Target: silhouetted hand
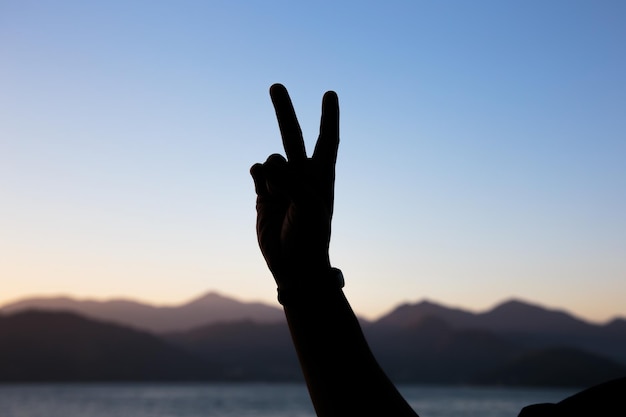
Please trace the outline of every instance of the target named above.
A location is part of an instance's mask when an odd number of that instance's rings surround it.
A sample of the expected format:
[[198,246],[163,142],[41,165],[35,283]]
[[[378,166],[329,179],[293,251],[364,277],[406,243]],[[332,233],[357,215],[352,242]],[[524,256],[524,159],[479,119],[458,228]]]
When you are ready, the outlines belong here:
[[329,253],[334,194],[335,167],[339,141],[339,112],[337,95],[331,91],[324,93],[319,136],[312,157],[307,157],[301,130],[288,94],[284,86],[275,83],[270,90],[287,158],[277,154],[270,155],[264,164],[254,164],[251,169],[257,195],[257,234],[260,248],[278,285],[278,299],[283,304],[290,332],[316,413],[320,417],[363,415],[375,415],[401,417],[416,417],[417,415],[379,365],[368,346],[357,319],[342,291],[343,277],[339,271],[331,267]]
[[318,284],[314,281],[327,276],[330,269],[329,248],[334,195],[335,166],[339,141],[339,111],[337,94],[331,91],[325,93],[322,102],[322,111],[319,136],[312,157],[308,159],[301,130],[287,90],[283,85],[275,84],[269,88],[277,118],[287,159],[278,154],[271,154],[263,164],[258,163],[252,166],[250,171],[254,180],[257,197],[257,237],[263,255],[279,287],[309,286]]

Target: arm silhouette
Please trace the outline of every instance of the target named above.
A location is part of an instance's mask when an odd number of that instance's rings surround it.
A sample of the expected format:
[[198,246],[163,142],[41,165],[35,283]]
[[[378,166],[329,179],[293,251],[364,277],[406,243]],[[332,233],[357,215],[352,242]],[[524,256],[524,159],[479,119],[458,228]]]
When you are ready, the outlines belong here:
[[257,196],[257,235],[260,248],[277,285],[279,301],[283,305],[292,338],[316,413],[320,417],[354,415],[417,416],[381,368],[370,350],[356,317],[342,291],[343,277],[339,270],[331,267],[329,251],[334,198],[335,167],[339,142],[339,107],[336,92],[329,91],[324,94],[319,136],[312,157],[307,157],[301,130],[287,90],[280,83],[270,87],[270,94],[275,110],[286,156],[271,154],[265,162],[253,165],[251,171]]

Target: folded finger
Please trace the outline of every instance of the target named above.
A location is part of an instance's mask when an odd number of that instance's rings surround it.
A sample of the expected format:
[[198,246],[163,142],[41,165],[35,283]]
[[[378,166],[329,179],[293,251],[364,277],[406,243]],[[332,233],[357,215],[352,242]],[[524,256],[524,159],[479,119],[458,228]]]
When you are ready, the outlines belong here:
[[253,179],[256,194],[259,196],[264,196],[268,195],[268,192],[266,184],[266,179],[262,164],[256,162],[250,169],[250,173]]

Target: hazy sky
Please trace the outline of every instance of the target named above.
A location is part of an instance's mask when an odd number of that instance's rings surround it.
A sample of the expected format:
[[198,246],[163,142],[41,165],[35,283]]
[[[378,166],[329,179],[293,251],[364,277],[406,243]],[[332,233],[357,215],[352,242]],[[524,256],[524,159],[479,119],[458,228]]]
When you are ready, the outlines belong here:
[[0,1],[0,304],[30,295],[68,295],[93,298],[126,297],[162,304],[180,303],[212,290],[247,301],[258,300],[275,304],[275,286],[256,244],[254,194],[248,167],[283,149],[268,93],[270,84],[281,81],[290,92],[310,150],[316,138],[322,93],[330,89],[338,92],[342,112],[331,261],[346,274],[346,293],[357,313],[373,319],[399,303],[428,299],[478,312],[513,296],[601,321],[626,312],[626,1],[313,1],[36,1]]

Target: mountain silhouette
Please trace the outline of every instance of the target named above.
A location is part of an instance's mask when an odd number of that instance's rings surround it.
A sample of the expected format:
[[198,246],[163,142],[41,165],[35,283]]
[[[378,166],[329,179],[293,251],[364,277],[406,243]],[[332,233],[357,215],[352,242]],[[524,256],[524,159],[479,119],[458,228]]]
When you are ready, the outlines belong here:
[[246,320],[235,322],[211,324],[184,332],[172,333],[163,336],[169,341],[195,353],[206,360],[210,361],[218,359],[225,375],[232,379],[275,381],[304,381],[286,322],[272,323],[259,323]]
[[467,328],[479,328],[487,330],[514,332],[535,331],[550,332],[563,332],[580,331],[588,327],[588,323],[560,310],[553,310],[528,302],[515,299],[511,299],[497,305],[490,310],[482,313],[476,313],[460,309],[447,307],[428,301],[423,301],[413,304],[402,304],[377,320],[377,323],[395,326],[405,326],[419,321],[426,317],[434,316],[443,319],[451,326],[458,329]]
[[584,332],[590,325],[586,322],[575,317],[563,311],[550,309],[526,302],[514,299],[505,302],[498,305],[489,311],[481,314],[476,315],[476,321],[480,326],[493,331],[504,331],[513,333],[530,331],[535,332],[568,333]]
[[[33,298],[6,305],[0,310],[0,378],[22,378],[29,380],[57,379],[62,380],[119,378],[124,379],[211,378],[245,380],[292,381],[302,378],[282,309],[260,303],[245,303],[211,292],[178,306],[158,307],[129,300],[83,301],[67,298]],[[561,310],[553,309],[513,298],[498,304],[490,310],[477,313],[424,300],[413,304],[401,304],[375,321],[360,320],[373,352],[393,380],[400,382],[526,384],[565,384],[557,375],[569,375],[562,368],[568,364],[579,373],[565,379],[572,382],[594,381],[604,375],[625,373],[626,360],[626,320],[618,318],[604,324],[593,324]],[[139,365],[161,355],[161,360],[154,359],[154,368]],[[58,338],[66,329],[73,329],[74,333]],[[167,363],[180,363],[175,372]],[[563,352],[564,363],[555,352]],[[42,311],[27,312],[31,307]],[[128,343],[126,348],[113,348]],[[61,333],[50,331],[57,327]]]
[[[286,322],[262,323],[248,320],[214,323],[179,332],[156,334],[80,316],[75,313],[48,311],[27,311],[0,315],[0,381],[209,381],[303,381]],[[374,322],[364,327],[364,332],[375,356],[393,381],[407,383],[529,385],[565,385],[588,386],[607,375],[625,375],[624,365],[602,355],[566,345],[536,347],[499,333],[477,328],[455,328],[439,317],[430,316],[406,326],[389,326]],[[602,329],[622,336],[620,320]]]
[[529,386],[572,386],[583,387],[592,386],[603,382],[626,376],[626,366],[600,356],[570,348],[552,348],[543,350],[527,352],[500,367],[495,371],[483,375],[477,380],[490,384]]
[[618,333],[625,333],[626,335],[626,319],[616,318],[608,323],[604,326],[608,331]]
[[30,298],[7,304],[0,309],[4,314],[33,309],[52,311],[69,311],[77,313],[83,316],[117,323],[143,330],[159,333],[185,330],[211,323],[243,320],[248,319],[260,322],[277,322],[284,321],[284,314],[282,309],[258,302],[244,302],[238,301],[233,298],[223,296],[215,292],[211,292],[185,303],[175,306],[155,306],[130,300],[119,299],[106,301],[84,300],[79,300],[68,297],[46,297]]
[[[505,337],[483,330],[456,330],[439,318],[429,317],[414,325],[404,327],[370,326],[364,331],[368,342],[381,366],[395,383],[518,385],[566,386],[585,387],[611,377],[626,375],[626,367],[610,359],[575,348],[558,348],[530,349]],[[243,380],[288,381],[301,381],[302,377],[286,323],[263,324],[250,321],[214,324],[189,331],[165,335],[167,340],[208,360],[218,360],[228,378]]]
[[513,299],[499,304],[490,310],[482,313],[475,313],[455,308],[451,308],[425,301],[412,304],[402,304],[373,323],[372,327],[398,327],[402,328],[419,323],[427,318],[434,317],[444,320],[453,330],[480,330],[490,332],[511,342],[529,349],[543,349],[558,346],[567,346],[607,357],[621,363],[626,363],[626,320],[619,318],[603,325],[592,324],[561,310],[551,309],[519,300]]
[[45,381],[137,381],[164,380],[173,381],[222,379],[222,374],[218,366],[200,358],[149,333],[138,331],[118,325],[89,319],[67,312],[45,312],[33,310],[0,317],[0,381],[20,382]]
[[442,319],[450,326],[457,328],[463,328],[472,327],[475,319],[475,314],[461,309],[447,307],[427,300],[424,300],[414,304],[405,303],[398,306],[390,312],[375,321],[376,326],[382,326],[405,327],[414,325],[429,317],[436,317]]
[[441,383],[471,383],[475,376],[502,363],[507,363],[524,350],[518,345],[487,331],[479,330],[456,330],[444,320],[434,316],[428,316],[420,321],[404,327],[384,326],[377,323],[363,330],[372,351],[391,379],[398,382]]

